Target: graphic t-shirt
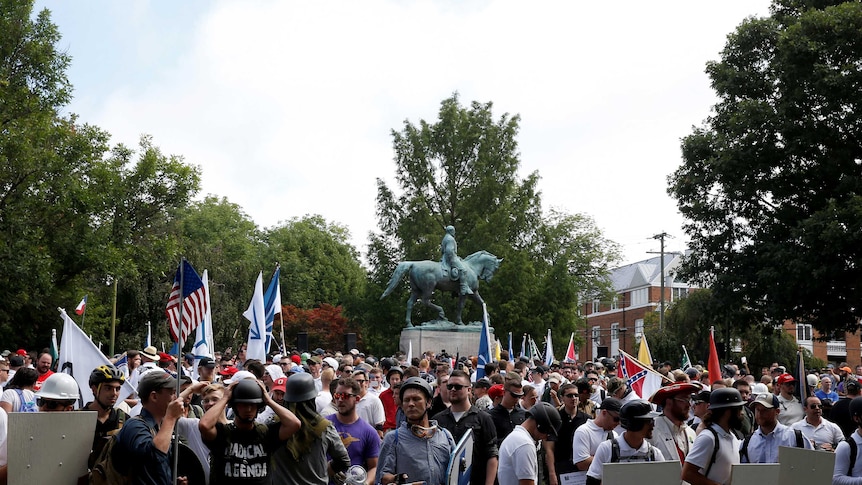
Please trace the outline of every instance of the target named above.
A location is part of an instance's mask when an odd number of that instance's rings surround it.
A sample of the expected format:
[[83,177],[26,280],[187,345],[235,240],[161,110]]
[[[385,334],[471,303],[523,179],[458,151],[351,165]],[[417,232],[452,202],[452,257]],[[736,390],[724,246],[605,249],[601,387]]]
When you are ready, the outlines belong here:
[[228,424],[216,423],[217,436],[213,441],[205,443],[211,451],[210,485],[216,485],[247,484],[264,485],[269,483],[269,455],[281,442],[279,438],[280,423],[273,423],[268,425],[256,424],[252,430],[240,430],[232,423]]
[[379,456],[380,444],[380,439],[376,430],[361,418],[350,424],[344,424],[339,421],[335,414],[326,417],[331,422],[332,422],[340,437],[347,451],[350,458],[351,465],[359,465],[365,467],[367,458],[374,458]]

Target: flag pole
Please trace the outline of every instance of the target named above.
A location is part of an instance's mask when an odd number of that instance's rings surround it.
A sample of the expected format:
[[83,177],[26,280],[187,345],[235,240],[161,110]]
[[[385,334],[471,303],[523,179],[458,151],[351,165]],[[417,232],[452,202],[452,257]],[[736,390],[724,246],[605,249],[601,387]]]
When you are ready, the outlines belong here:
[[[115,342],[116,326],[117,302],[118,278],[114,276],[114,286],[113,297],[112,314],[109,351],[110,356],[114,356]],[[83,311],[86,312],[86,305]],[[82,323],[83,325],[83,318]]]
[[[182,365],[181,357],[183,345],[183,332],[184,286],[184,268],[185,258],[181,257],[179,268],[179,314],[177,359],[176,390],[176,395],[178,399],[180,394],[181,380],[180,370]],[[177,431],[173,435],[173,460],[172,473],[174,485],[177,485],[178,475],[179,441]]]

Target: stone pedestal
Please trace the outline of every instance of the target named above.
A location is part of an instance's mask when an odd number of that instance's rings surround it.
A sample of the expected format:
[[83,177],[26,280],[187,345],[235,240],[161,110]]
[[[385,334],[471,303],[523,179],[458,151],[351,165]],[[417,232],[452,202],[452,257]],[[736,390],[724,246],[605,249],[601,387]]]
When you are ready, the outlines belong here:
[[[413,356],[419,357],[426,350],[440,353],[443,349],[450,355],[454,356],[458,353],[462,356],[477,355],[482,327],[481,322],[473,322],[467,325],[459,325],[446,321],[432,321],[422,325],[403,329],[401,333],[399,349],[406,354],[412,341]],[[491,344],[496,340],[491,327]]]

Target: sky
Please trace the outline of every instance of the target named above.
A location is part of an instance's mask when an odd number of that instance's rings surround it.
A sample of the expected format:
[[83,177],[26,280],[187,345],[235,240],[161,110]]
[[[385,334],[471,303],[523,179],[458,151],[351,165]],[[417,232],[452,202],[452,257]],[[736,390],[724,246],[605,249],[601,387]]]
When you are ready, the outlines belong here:
[[401,130],[406,120],[435,122],[441,101],[458,91],[462,104],[493,101],[495,119],[506,113],[521,115],[519,141],[521,177],[538,170],[543,208],[590,215],[607,238],[621,245],[624,265],[652,257],[660,244],[653,236],[667,232],[666,251],[684,251],[687,239],[676,203],[667,193],[667,178],[681,163],[680,140],[707,119],[716,100],[704,70],[707,62],[718,59],[729,35],[747,16],[768,16],[769,0],[691,0],[592,2],[560,1],[332,1],[324,2],[187,0],[183,1],[37,0],[36,9],[48,8],[62,35],[59,47],[73,57],[68,73],[75,95],[67,111],[112,133],[112,142],[135,146],[144,133],[166,154],[179,155],[202,169],[202,196],[210,194],[226,197],[263,228],[312,213],[349,228],[354,246],[365,253],[369,231],[376,230],[376,179],[381,178],[396,190],[391,130]]

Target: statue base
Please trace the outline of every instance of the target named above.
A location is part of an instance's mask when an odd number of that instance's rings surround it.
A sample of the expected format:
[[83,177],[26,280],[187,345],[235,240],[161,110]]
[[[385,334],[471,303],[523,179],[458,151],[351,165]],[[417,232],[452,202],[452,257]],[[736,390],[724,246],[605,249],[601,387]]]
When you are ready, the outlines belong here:
[[[471,322],[465,325],[458,325],[448,321],[440,320],[434,320],[417,326],[405,328],[401,331],[399,349],[407,355],[411,342],[414,357],[418,357],[425,351],[431,351],[438,354],[445,350],[447,354],[454,356],[458,354],[462,356],[478,355],[482,326],[481,322]],[[495,338],[493,328],[489,328],[492,344]]]

